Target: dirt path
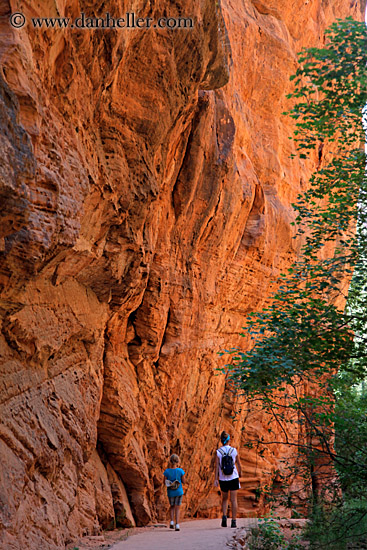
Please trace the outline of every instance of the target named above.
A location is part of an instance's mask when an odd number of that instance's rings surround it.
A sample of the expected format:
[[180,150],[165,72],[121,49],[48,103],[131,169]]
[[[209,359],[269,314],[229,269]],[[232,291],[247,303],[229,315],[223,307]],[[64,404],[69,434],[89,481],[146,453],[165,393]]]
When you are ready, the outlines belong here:
[[240,519],[237,521],[238,529],[224,528],[220,527],[220,519],[214,519],[212,520],[202,520],[186,521],[181,523],[181,531],[177,532],[171,530],[166,526],[159,526],[154,529],[131,536],[125,541],[119,542],[113,545],[111,550],[224,550],[225,546],[235,537],[240,538],[244,537],[246,528],[257,524],[255,519]]

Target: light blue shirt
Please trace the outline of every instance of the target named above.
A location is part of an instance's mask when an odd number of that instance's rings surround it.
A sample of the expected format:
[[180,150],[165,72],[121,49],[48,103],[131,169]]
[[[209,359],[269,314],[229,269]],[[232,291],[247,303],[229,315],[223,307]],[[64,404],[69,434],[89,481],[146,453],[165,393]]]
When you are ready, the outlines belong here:
[[179,496],[183,495],[184,493],[182,485],[182,478],[185,474],[185,471],[181,468],[169,468],[164,471],[164,475],[168,480],[173,481],[177,480],[180,482],[180,486],[175,490],[171,490],[171,489],[167,487],[167,493],[168,497],[172,497]]

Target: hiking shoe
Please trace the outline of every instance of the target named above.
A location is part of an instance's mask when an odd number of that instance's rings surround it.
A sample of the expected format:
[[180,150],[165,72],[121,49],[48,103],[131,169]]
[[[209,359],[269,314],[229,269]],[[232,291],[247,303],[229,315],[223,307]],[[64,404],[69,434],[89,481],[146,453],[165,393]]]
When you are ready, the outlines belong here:
[[231,524],[231,528],[235,528],[237,527],[236,523],[236,519],[232,519]]
[[169,528],[172,529],[174,529],[174,522],[172,521],[171,520]]
[[223,515],[222,518],[221,526],[223,527],[227,527],[227,516]]
[[181,525],[177,524],[175,526],[175,531],[180,531],[180,526]]

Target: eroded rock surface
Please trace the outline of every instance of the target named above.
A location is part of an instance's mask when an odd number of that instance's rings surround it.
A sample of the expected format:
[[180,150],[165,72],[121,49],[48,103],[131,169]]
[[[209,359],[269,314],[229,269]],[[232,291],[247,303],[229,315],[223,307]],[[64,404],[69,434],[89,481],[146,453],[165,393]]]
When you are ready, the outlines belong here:
[[[290,204],[306,183],[313,164],[290,159],[292,125],[280,115],[288,106],[285,99],[296,64],[296,53],[304,46],[321,44],[325,27],[335,19],[349,14],[361,19],[361,2],[309,0],[227,0],[177,1],[26,1],[5,0],[0,7],[0,73],[1,330],[1,543],[6,550],[59,549],[82,534],[98,534],[103,527],[141,525],[166,516],[166,499],[161,474],[172,451],[180,454],[188,479],[185,503],[187,514],[211,517],[217,513],[218,497],[212,490],[212,457],[221,429],[230,428],[239,447],[241,426],[257,434],[264,430],[261,415],[252,410],[233,426],[230,416],[238,405],[214,369],[223,363],[216,352],[245,342],[239,337],[245,313],[263,306],[271,293],[271,278],[287,267],[297,253],[290,225],[293,216]],[[156,18],[162,15],[194,17],[195,24],[192,30],[34,30],[29,23],[19,31],[9,26],[9,13],[23,12],[27,18],[110,14],[118,17],[129,11]],[[276,449],[260,460],[253,451],[241,450],[246,481],[239,500],[242,513],[257,513],[264,505],[256,499],[256,486],[270,480],[284,449]]]

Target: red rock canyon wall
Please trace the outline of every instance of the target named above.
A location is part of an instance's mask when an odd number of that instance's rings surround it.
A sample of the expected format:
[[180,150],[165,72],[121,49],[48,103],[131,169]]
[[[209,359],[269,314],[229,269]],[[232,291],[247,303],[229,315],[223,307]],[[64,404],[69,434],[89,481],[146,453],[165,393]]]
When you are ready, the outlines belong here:
[[[285,96],[290,89],[289,77],[296,68],[296,53],[304,46],[321,44],[325,27],[338,17],[350,15],[361,19],[361,2],[336,0],[223,0],[222,6],[213,0],[108,0],[4,0],[0,5],[0,168],[1,412],[0,545],[8,550],[57,550],[84,533],[98,533],[101,528],[145,523],[166,517],[166,496],[160,479],[170,453],[179,453],[189,481],[184,504],[189,515],[211,516],[217,512],[218,495],[212,490],[212,457],[221,429],[229,428],[238,447],[243,424],[248,432],[262,433],[261,414],[249,411],[237,424],[230,421],[237,404],[214,369],[223,363],[216,352],[245,342],[239,337],[245,313],[263,306],[271,292],[271,278],[287,267],[297,254],[290,225],[293,216],[290,204],[305,185],[313,166],[290,158],[292,125],[281,114],[287,107]],[[118,17],[129,11],[152,17],[186,15],[195,19],[193,30],[35,30],[29,24],[19,31],[9,26],[9,14],[20,11],[28,18],[110,14]],[[280,448],[256,462],[254,451],[241,450],[246,481],[239,500],[242,513],[255,513],[263,508],[253,497],[260,481],[269,481],[285,449]]]

